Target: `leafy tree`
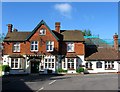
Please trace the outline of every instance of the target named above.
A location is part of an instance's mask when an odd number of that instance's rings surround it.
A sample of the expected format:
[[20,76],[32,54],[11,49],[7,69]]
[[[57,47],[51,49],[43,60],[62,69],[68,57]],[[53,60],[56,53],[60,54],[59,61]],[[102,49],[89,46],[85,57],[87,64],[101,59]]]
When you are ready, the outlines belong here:
[[90,30],[86,30],[86,29],[82,31],[83,35],[86,36],[92,36],[92,34]]

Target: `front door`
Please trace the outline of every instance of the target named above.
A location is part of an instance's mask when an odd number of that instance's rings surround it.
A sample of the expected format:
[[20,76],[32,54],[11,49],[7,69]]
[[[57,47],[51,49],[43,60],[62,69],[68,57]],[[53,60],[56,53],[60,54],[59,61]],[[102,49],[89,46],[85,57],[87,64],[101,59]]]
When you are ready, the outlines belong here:
[[31,62],[31,73],[39,73],[39,62]]

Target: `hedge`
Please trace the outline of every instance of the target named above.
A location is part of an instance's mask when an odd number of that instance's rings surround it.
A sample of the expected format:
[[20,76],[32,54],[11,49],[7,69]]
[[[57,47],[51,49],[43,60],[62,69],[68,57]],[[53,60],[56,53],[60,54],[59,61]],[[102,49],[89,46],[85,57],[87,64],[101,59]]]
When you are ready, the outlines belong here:
[[2,65],[2,71],[7,72],[9,72],[10,68],[9,65]]
[[84,72],[84,68],[81,67],[81,68],[76,69],[76,72],[79,73]]
[[60,68],[56,70],[58,71],[56,72],[60,73],[64,72],[65,73],[68,71],[61,68]]

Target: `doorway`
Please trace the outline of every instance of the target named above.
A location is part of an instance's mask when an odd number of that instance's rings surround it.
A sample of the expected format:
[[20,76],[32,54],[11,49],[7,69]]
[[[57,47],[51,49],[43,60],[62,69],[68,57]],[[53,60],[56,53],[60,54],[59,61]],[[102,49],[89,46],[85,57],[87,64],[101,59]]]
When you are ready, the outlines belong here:
[[39,73],[39,62],[31,62],[31,73]]

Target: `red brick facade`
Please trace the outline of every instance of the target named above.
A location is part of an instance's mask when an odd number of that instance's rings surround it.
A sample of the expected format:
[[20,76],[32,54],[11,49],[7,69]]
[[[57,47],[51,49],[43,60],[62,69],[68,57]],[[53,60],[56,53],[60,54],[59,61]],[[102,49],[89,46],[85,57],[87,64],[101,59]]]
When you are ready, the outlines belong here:
[[[20,52],[13,52],[13,44],[14,42],[9,42],[9,41],[6,42],[6,41],[4,41],[4,55],[11,55],[11,54],[21,54],[21,55],[27,55],[28,54],[29,55],[30,54],[31,55],[31,54],[35,54],[35,52],[31,52],[30,47],[31,46],[31,41],[38,41],[38,52],[36,52],[36,54],[46,54],[47,55],[47,54],[59,55],[60,54],[66,55],[67,52],[67,42],[66,41],[60,41],[60,40],[59,41],[55,38],[55,36],[50,32],[51,30],[46,25],[43,24],[36,29],[36,31],[33,34],[31,34],[30,38],[28,40],[20,42]],[[85,50],[84,50],[84,43],[79,41],[74,41],[74,51],[77,55],[84,55],[86,53],[84,52]],[[46,41],[54,41],[54,51],[50,53],[50,52],[48,52],[46,51]],[[40,35],[40,31],[38,30],[43,29],[43,28],[46,29],[46,35]],[[57,22],[56,24],[57,24],[55,27],[56,29],[55,31],[58,32],[58,34],[60,34],[60,32],[58,30],[60,30],[60,25],[58,26],[58,24],[61,24]],[[58,26],[59,28],[56,27]],[[74,34],[73,34],[74,35]],[[19,41],[18,41],[19,42]]]

